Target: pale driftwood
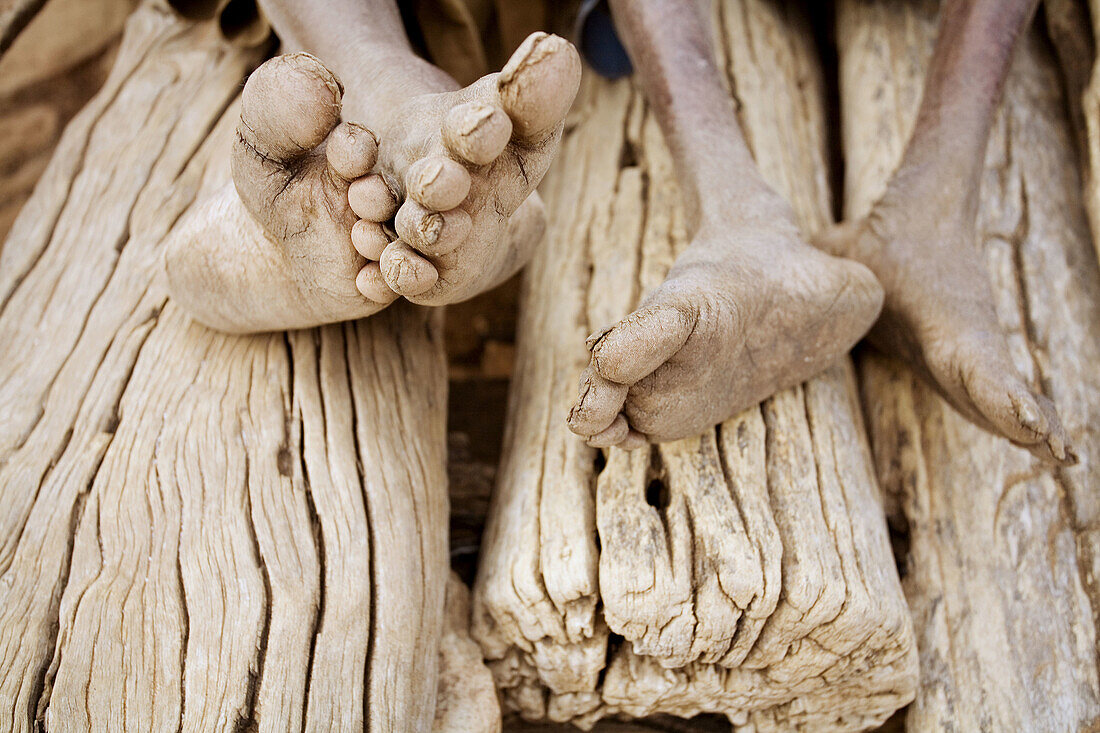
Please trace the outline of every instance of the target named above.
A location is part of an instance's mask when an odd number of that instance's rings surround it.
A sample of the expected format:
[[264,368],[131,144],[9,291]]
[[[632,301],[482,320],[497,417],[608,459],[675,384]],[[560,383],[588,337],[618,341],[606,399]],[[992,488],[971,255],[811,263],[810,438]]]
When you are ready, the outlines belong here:
[[438,315],[398,306],[366,322],[300,332],[234,339],[194,326],[168,298],[159,271],[160,243],[195,197],[223,182],[241,81],[259,57],[221,41],[214,26],[186,24],[153,2],[131,16],[115,68],[103,89],[68,127],[38,189],[16,221],[0,263],[0,730],[28,731],[43,723],[56,730],[221,730],[249,724],[264,730],[311,729],[429,730],[433,719],[446,574],[445,365]]
[[[725,718],[714,716],[699,717],[684,719],[662,715],[641,720],[623,721],[609,719],[600,721],[593,730],[597,733],[731,733],[731,725]],[[505,733],[576,733],[577,727],[564,723],[530,722],[514,716],[505,721]]]
[[[1061,68],[1070,118],[1083,159],[1081,167],[1088,189],[1092,166],[1088,138],[1088,132],[1083,107],[1085,91],[1089,86],[1096,60],[1094,35],[1090,20],[1090,8],[1084,0],[1043,0],[1042,15],[1049,36],[1054,46]],[[1100,114],[1100,108],[1091,114]]]
[[[532,719],[571,720],[585,727],[604,715],[715,712],[759,728],[854,729],[871,726],[911,699],[916,681],[915,645],[891,554],[848,360],[801,387],[787,391],[698,438],[628,454],[613,448],[605,461],[568,431],[564,421],[587,356],[583,341],[590,332],[623,317],[666,270],[685,238],[672,167],[658,127],[630,82],[607,83],[588,76],[558,162],[543,188],[552,221],[551,235],[526,275],[505,453],[485,536],[474,601],[474,629],[502,691],[505,707]],[[826,225],[829,211],[820,69],[802,11],[777,2],[725,0],[712,10],[721,54],[748,138],[766,177],[791,200],[807,232]]]
[[500,708],[492,676],[482,660],[480,649],[470,636],[470,592],[453,571],[447,585],[445,623],[440,648],[440,683],[433,730],[439,733],[499,733],[501,726]]
[[[1043,42],[1033,33],[1021,45],[988,148],[979,230],[997,298],[998,313],[1009,332],[1018,367],[1055,400],[1082,461],[1078,467],[1053,472],[1019,449],[970,425],[901,366],[873,354],[861,362],[862,392],[882,486],[903,511],[910,535],[910,554],[904,586],[914,615],[921,655],[922,685],[907,717],[909,730],[1082,730],[1094,725],[1100,711],[1095,620],[1100,598],[1097,592],[1100,443],[1100,279],[1081,202],[1080,183],[1059,78]],[[847,0],[840,5],[839,38],[844,151],[847,166],[846,209],[851,217],[864,214],[879,194],[900,156],[919,102],[923,71],[933,43],[935,3]]]
[[1048,0],[1044,4],[1046,24],[1060,60],[1067,94],[1067,102],[1081,155],[1081,172],[1084,182],[1084,202],[1098,257],[1100,254],[1100,60],[1097,56],[1097,41],[1100,37],[1100,0]]
[[[1100,258],[1100,56],[1093,63],[1081,96],[1075,97],[1073,101],[1080,100],[1081,112],[1076,116],[1080,121],[1079,139],[1086,147],[1083,166],[1085,185],[1085,206],[1093,236],[1093,242],[1096,253]],[[1100,45],[1100,0],[1089,0],[1088,7],[1091,20],[1091,50],[1095,55]],[[1071,76],[1071,90],[1075,92],[1080,83],[1081,72]],[[1081,15],[1073,15],[1077,20]]]

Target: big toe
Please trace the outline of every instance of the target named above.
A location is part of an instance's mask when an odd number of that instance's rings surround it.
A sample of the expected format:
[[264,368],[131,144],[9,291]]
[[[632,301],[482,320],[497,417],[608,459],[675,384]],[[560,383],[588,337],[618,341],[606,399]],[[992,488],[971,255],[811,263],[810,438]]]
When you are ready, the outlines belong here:
[[[1019,378],[1006,355],[1005,359],[986,360],[963,368],[962,372],[964,399],[972,410],[976,410],[992,430],[1031,452],[1045,462],[1060,465],[1071,465],[1077,462],[1077,456],[1068,441],[1064,427],[1052,402],[1044,396],[1037,394]],[[974,349],[973,354],[980,354],[983,349]]]
[[535,32],[525,40],[512,56],[498,77],[498,90],[502,106],[511,119],[517,135],[528,140],[537,140],[553,132],[564,119],[578,91],[581,73],[581,61],[574,46],[559,36]]
[[307,53],[296,53],[276,57],[263,64],[249,77],[242,94],[241,124],[239,130],[242,140],[262,158],[277,162],[287,162],[310,151],[322,142],[340,121],[342,88],[336,77],[319,60]]
[[1065,466],[1076,464],[1078,458],[1074,450],[1069,444],[1065,429],[1053,403],[1044,396],[1033,392],[1021,382],[1010,383],[1007,388],[1007,405],[1002,401],[996,404],[992,414],[986,413],[1001,432],[1018,444],[1026,448],[1045,462]]
[[591,360],[595,369],[603,378],[619,384],[633,384],[653,372],[682,348],[694,329],[698,315],[688,304],[658,302],[641,308],[610,328],[589,337],[587,343],[592,355]]

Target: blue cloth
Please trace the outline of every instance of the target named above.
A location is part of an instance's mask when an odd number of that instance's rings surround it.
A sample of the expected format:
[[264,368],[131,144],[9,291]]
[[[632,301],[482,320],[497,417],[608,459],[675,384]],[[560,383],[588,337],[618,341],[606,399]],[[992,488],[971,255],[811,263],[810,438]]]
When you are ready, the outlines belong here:
[[607,0],[583,0],[578,15],[576,37],[579,42],[579,50],[591,67],[602,76],[609,79],[617,79],[631,74],[633,70],[629,57],[616,31]]

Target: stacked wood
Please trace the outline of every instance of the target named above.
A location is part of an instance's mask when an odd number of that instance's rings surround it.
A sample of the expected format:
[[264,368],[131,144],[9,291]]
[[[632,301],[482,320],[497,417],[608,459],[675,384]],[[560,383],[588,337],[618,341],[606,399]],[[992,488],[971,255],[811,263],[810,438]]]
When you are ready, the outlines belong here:
[[[0,730],[220,730],[241,725],[266,730],[315,729],[430,730],[434,716],[446,579],[445,366],[439,313],[399,305],[368,321],[286,334],[228,337],[192,324],[168,298],[160,270],[160,244],[195,199],[223,184],[242,79],[262,58],[223,41],[213,23],[185,23],[157,2],[145,2],[129,20],[115,66],[103,88],[71,124],[0,255]],[[450,695],[446,719],[466,720],[461,730],[492,730],[500,715],[473,679],[477,668],[459,616],[449,623],[444,660],[458,660],[464,670],[443,676],[472,684],[478,695]]]
[[[990,140],[981,194],[980,242],[1018,367],[1057,404],[1082,463],[1076,467],[1056,470],[1043,466],[1028,453],[969,424],[900,365],[871,353],[860,361],[861,385],[878,474],[910,537],[904,585],[917,628],[922,684],[907,717],[908,730],[1082,730],[1093,727],[1100,713],[1096,624],[1100,601],[1096,580],[1100,566],[1100,455],[1100,278],[1082,205],[1081,184],[1060,79],[1044,40],[1034,31],[1021,45]],[[935,32],[936,3],[846,0],[838,6],[846,213],[857,218],[870,208],[899,160],[912,125]]]
[[436,733],[499,733],[502,724],[498,699],[492,676],[483,662],[480,649],[469,635],[470,605],[470,592],[453,571],[447,584],[446,599],[445,626],[440,645],[440,677],[433,729]]
[[[717,712],[758,729],[848,730],[874,726],[912,698],[916,681],[915,641],[895,569],[861,420],[853,372],[846,359],[818,378],[780,394],[697,438],[632,453],[593,450],[569,432],[564,422],[586,359],[585,336],[626,315],[661,278],[685,242],[683,215],[667,149],[640,93],[629,81],[605,82],[587,74],[557,163],[542,187],[552,220],[550,236],[526,274],[504,457],[486,530],[475,591],[473,632],[489,660],[506,708],[533,720],[571,721],[586,728],[603,716]],[[769,181],[791,201],[807,233],[830,222],[822,74],[804,9],[766,0],[723,0],[712,8],[717,45],[753,153]]]
[[1100,36],[1100,0],[1045,0],[1044,5],[1044,20],[1060,62],[1067,98],[1067,103],[1081,156],[1081,172],[1084,182],[1084,202],[1097,252],[1100,256],[1100,60],[1097,56],[1097,40]]

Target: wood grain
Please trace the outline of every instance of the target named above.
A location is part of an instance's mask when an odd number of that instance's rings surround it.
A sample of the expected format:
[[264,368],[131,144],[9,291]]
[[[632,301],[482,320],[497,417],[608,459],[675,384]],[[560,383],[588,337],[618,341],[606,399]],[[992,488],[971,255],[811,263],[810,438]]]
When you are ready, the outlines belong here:
[[[552,219],[549,241],[527,271],[518,327],[517,359],[503,459],[487,527],[474,595],[474,636],[482,645],[508,709],[534,720],[570,721],[585,727],[604,716],[718,712],[761,729],[854,729],[874,725],[911,699],[916,682],[916,658],[911,626],[895,571],[848,360],[799,388],[788,390],[700,437],[630,454],[613,449],[605,457],[568,432],[564,421],[587,356],[583,340],[591,332],[626,315],[646,291],[658,284],[685,240],[683,216],[667,149],[642,97],[629,81],[607,83],[589,75],[578,98],[558,162],[542,188]],[[829,222],[822,78],[812,34],[800,8],[755,0],[725,0],[712,7],[718,50],[748,139],[766,178],[791,201],[807,233]]]
[[[212,23],[190,24],[148,1],[130,17],[114,69],[103,88],[67,128],[40,184],[16,221],[0,260],[0,729],[220,731],[224,729],[422,731],[432,729],[439,672],[447,560],[445,446],[446,372],[440,314],[406,305],[367,321],[293,333],[230,338],[192,324],[168,298],[160,272],[160,244],[188,206],[227,180],[227,152],[238,115],[235,98],[259,55],[225,43]],[[477,674],[460,615],[448,624],[450,680]],[[499,724],[499,712],[481,696],[460,696],[450,709],[489,731]]]
[[[1100,444],[1100,278],[1082,205],[1081,186],[1060,78],[1044,40],[1035,30],[1021,45],[988,146],[978,228],[982,253],[989,268],[1000,319],[1007,330],[1017,367],[1056,402],[1082,463],[1065,471],[1046,468],[1024,451],[969,424],[901,366],[873,353],[860,360],[861,388],[878,471],[889,504],[900,509],[899,524],[908,528],[910,548],[904,585],[917,630],[922,683],[907,718],[907,730],[1085,730],[1095,726],[1099,712],[1096,634],[1097,587],[1098,448]],[[840,89],[846,171],[845,211],[856,218],[868,210],[900,158],[917,106],[935,31],[935,3],[844,0],[839,7]]]

